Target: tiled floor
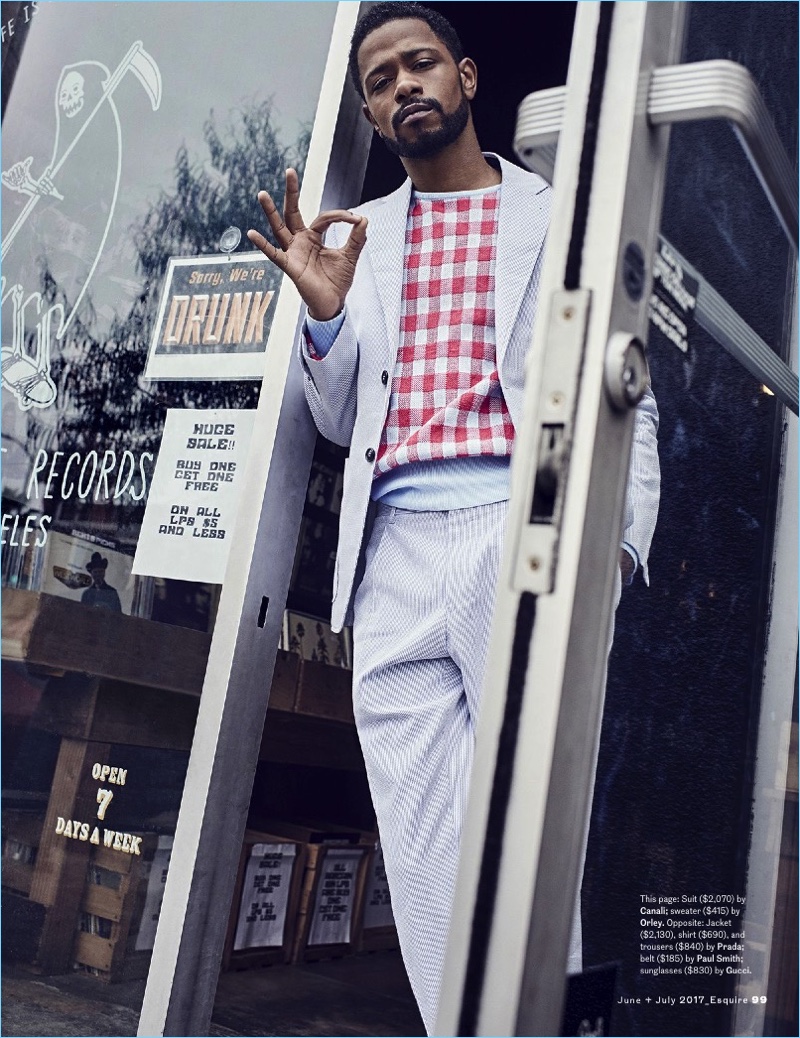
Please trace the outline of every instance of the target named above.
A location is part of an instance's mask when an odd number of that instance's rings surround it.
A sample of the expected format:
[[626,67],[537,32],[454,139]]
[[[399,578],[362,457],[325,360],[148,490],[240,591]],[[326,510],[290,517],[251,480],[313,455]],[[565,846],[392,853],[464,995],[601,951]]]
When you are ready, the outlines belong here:
[[[425,1033],[397,951],[383,951],[324,962],[227,972],[220,977],[210,1034],[214,1036],[347,1036],[421,1036]],[[2,1035],[8,1038],[37,1038],[67,1036],[110,1038],[135,1035],[144,989],[144,980],[107,984],[86,976],[70,975],[44,978],[11,966],[3,968]]]
[[398,952],[393,951],[354,956],[324,962],[222,974],[218,987],[213,1021],[242,1035],[389,1036],[421,1036],[425,1033]]

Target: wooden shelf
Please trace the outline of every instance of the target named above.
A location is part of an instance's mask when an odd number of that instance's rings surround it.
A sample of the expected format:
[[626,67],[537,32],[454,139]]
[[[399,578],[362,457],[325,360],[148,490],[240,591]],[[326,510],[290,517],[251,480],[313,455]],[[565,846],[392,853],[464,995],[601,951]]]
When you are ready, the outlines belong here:
[[[84,818],[96,811],[97,783],[91,779],[93,762],[106,763],[115,744],[188,752],[191,746],[211,641],[209,634],[90,607],[58,596],[17,589],[4,589],[2,607],[2,659],[40,667],[46,680],[31,695],[30,711],[19,722],[60,737],[49,802],[32,819],[26,812],[5,819],[7,833],[23,846],[37,847],[35,864],[5,860],[6,878],[18,896],[42,906],[34,946],[25,952],[45,974],[69,971],[75,962],[106,979],[123,975],[124,969],[140,969],[146,957],[129,954],[129,932],[134,911],[141,901],[137,875],[140,860],[85,843],[64,840],[56,832],[57,817]],[[352,716],[350,671],[304,660],[280,649],[277,656],[260,750],[261,761],[363,772],[364,766]],[[120,874],[119,890],[86,881],[89,863]],[[111,936],[76,931],[81,913],[103,921]]]
[[211,641],[209,634],[105,610],[93,609],[78,602],[52,595],[19,589],[3,589],[2,616],[2,658],[84,673],[164,690],[200,695]]
[[[56,596],[11,588],[3,593],[3,658],[46,666],[55,674],[43,693],[37,709],[35,727],[61,736],[97,742],[186,750],[190,748],[211,638],[207,634],[88,607]],[[285,763],[304,763],[353,770],[364,768],[352,715],[350,670],[301,660],[296,654],[278,650],[260,758]],[[58,680],[58,672],[90,675],[98,680],[79,687]]]
[[261,760],[287,764],[302,764],[341,770],[364,771],[363,758],[354,725],[293,714],[269,710],[263,734],[259,756]]

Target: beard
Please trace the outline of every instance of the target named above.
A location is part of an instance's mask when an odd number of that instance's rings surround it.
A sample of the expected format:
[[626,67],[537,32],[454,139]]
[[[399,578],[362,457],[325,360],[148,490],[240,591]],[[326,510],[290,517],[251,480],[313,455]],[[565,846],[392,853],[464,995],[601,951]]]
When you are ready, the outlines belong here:
[[[470,112],[470,106],[467,97],[463,95],[457,108],[451,113],[445,114],[442,105],[434,99],[430,98],[415,99],[415,103],[423,102],[441,115],[441,123],[436,129],[423,131],[414,139],[409,141],[384,136],[382,139],[388,150],[394,155],[401,158],[419,159],[432,158],[458,139],[468,124]],[[401,109],[393,118],[393,126],[396,134],[400,125]]]

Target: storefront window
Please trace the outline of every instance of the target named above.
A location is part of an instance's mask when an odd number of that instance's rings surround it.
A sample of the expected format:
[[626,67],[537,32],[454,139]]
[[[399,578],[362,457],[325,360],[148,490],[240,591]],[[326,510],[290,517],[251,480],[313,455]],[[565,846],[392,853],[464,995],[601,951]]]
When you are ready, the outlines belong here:
[[[253,415],[267,405],[268,337],[283,288],[276,270],[248,244],[245,231],[265,223],[255,195],[263,187],[280,199],[287,165],[303,176],[320,99],[337,3],[30,3],[3,4],[2,301],[2,892],[6,1034],[135,1034],[174,847],[173,879],[202,872],[176,830],[246,458],[253,457]],[[637,578],[620,605],[611,660],[583,897],[584,964],[617,963],[613,1033],[796,1033],[796,698],[764,691],[775,528],[786,438],[783,405],[733,359],[708,327],[691,315],[678,338],[653,321],[648,353],[661,419],[662,498],[647,587]],[[297,539],[259,527],[256,549],[284,555],[288,589],[267,719],[261,738],[243,841],[237,838],[227,934],[218,933],[226,1020],[247,1030],[264,1026],[253,986],[240,1013],[237,971],[279,963],[313,971],[317,960],[387,949],[394,958],[393,1017],[378,1005],[373,1033],[421,1033],[400,960],[381,854],[352,715],[350,631],[333,636],[329,623],[346,449],[318,438],[310,464]],[[660,256],[695,302],[702,277],[777,354],[787,355],[795,258],[728,126],[673,127]],[[691,4],[684,61],[730,57],[752,70],[788,155],[796,152],[796,55],[796,17],[784,19],[791,5],[725,4]],[[641,912],[650,897],[698,899],[702,895],[732,907],[713,965],[672,977],[641,932]],[[82,1006],[114,1003],[114,1012],[76,1025],[60,997],[78,984]],[[279,980],[263,999],[276,1021],[280,996],[295,1014],[307,991]],[[205,849],[228,804],[218,790],[202,820]],[[176,1001],[194,1000],[185,964],[178,979],[155,977]],[[352,194],[363,170],[355,156],[333,190]],[[351,1027],[347,997],[340,1012],[302,1025]],[[513,107],[510,70],[490,108]],[[276,608],[259,588],[261,634]],[[233,752],[230,724],[219,755],[225,768]],[[30,979],[53,978],[53,997]],[[356,968],[352,987],[369,988]]]
[[2,253],[3,914],[5,963],[55,976],[80,971],[103,981],[144,976],[147,972],[236,506],[237,481],[249,449],[250,418],[258,401],[268,334],[281,287],[279,275],[249,244],[244,233],[264,220],[255,195],[263,187],[281,197],[286,166],[303,174],[336,8],[336,3],[42,3],[3,5],[3,60],[17,63],[10,89],[4,71]]

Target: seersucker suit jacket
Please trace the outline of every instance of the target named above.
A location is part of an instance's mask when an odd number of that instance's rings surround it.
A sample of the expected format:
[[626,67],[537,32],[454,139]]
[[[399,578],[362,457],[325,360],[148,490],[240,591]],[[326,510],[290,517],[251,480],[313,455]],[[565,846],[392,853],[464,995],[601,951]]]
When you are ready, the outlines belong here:
[[[408,179],[395,192],[352,210],[368,217],[367,242],[358,261],[353,285],[346,299],[344,322],[330,351],[322,361],[309,358],[305,327],[300,337],[299,353],[304,372],[305,394],[317,427],[323,436],[350,449],[345,466],[338,549],[333,588],[332,627],[336,632],[352,620],[351,605],[359,578],[359,564],[371,525],[370,495],[374,466],[389,405],[392,377],[399,345],[406,225],[412,185]],[[549,221],[551,189],[543,179],[495,156],[486,155],[500,165],[502,175],[495,268],[496,351],[500,384],[515,427],[521,421],[525,359],[530,344],[537,303],[544,242]],[[655,399],[649,390],[636,411],[634,439],[625,510],[623,541],[635,549],[647,580],[647,559],[657,516],[660,482],[656,438],[658,415]],[[325,243],[335,247],[343,246],[351,226],[338,223],[329,229]]]

